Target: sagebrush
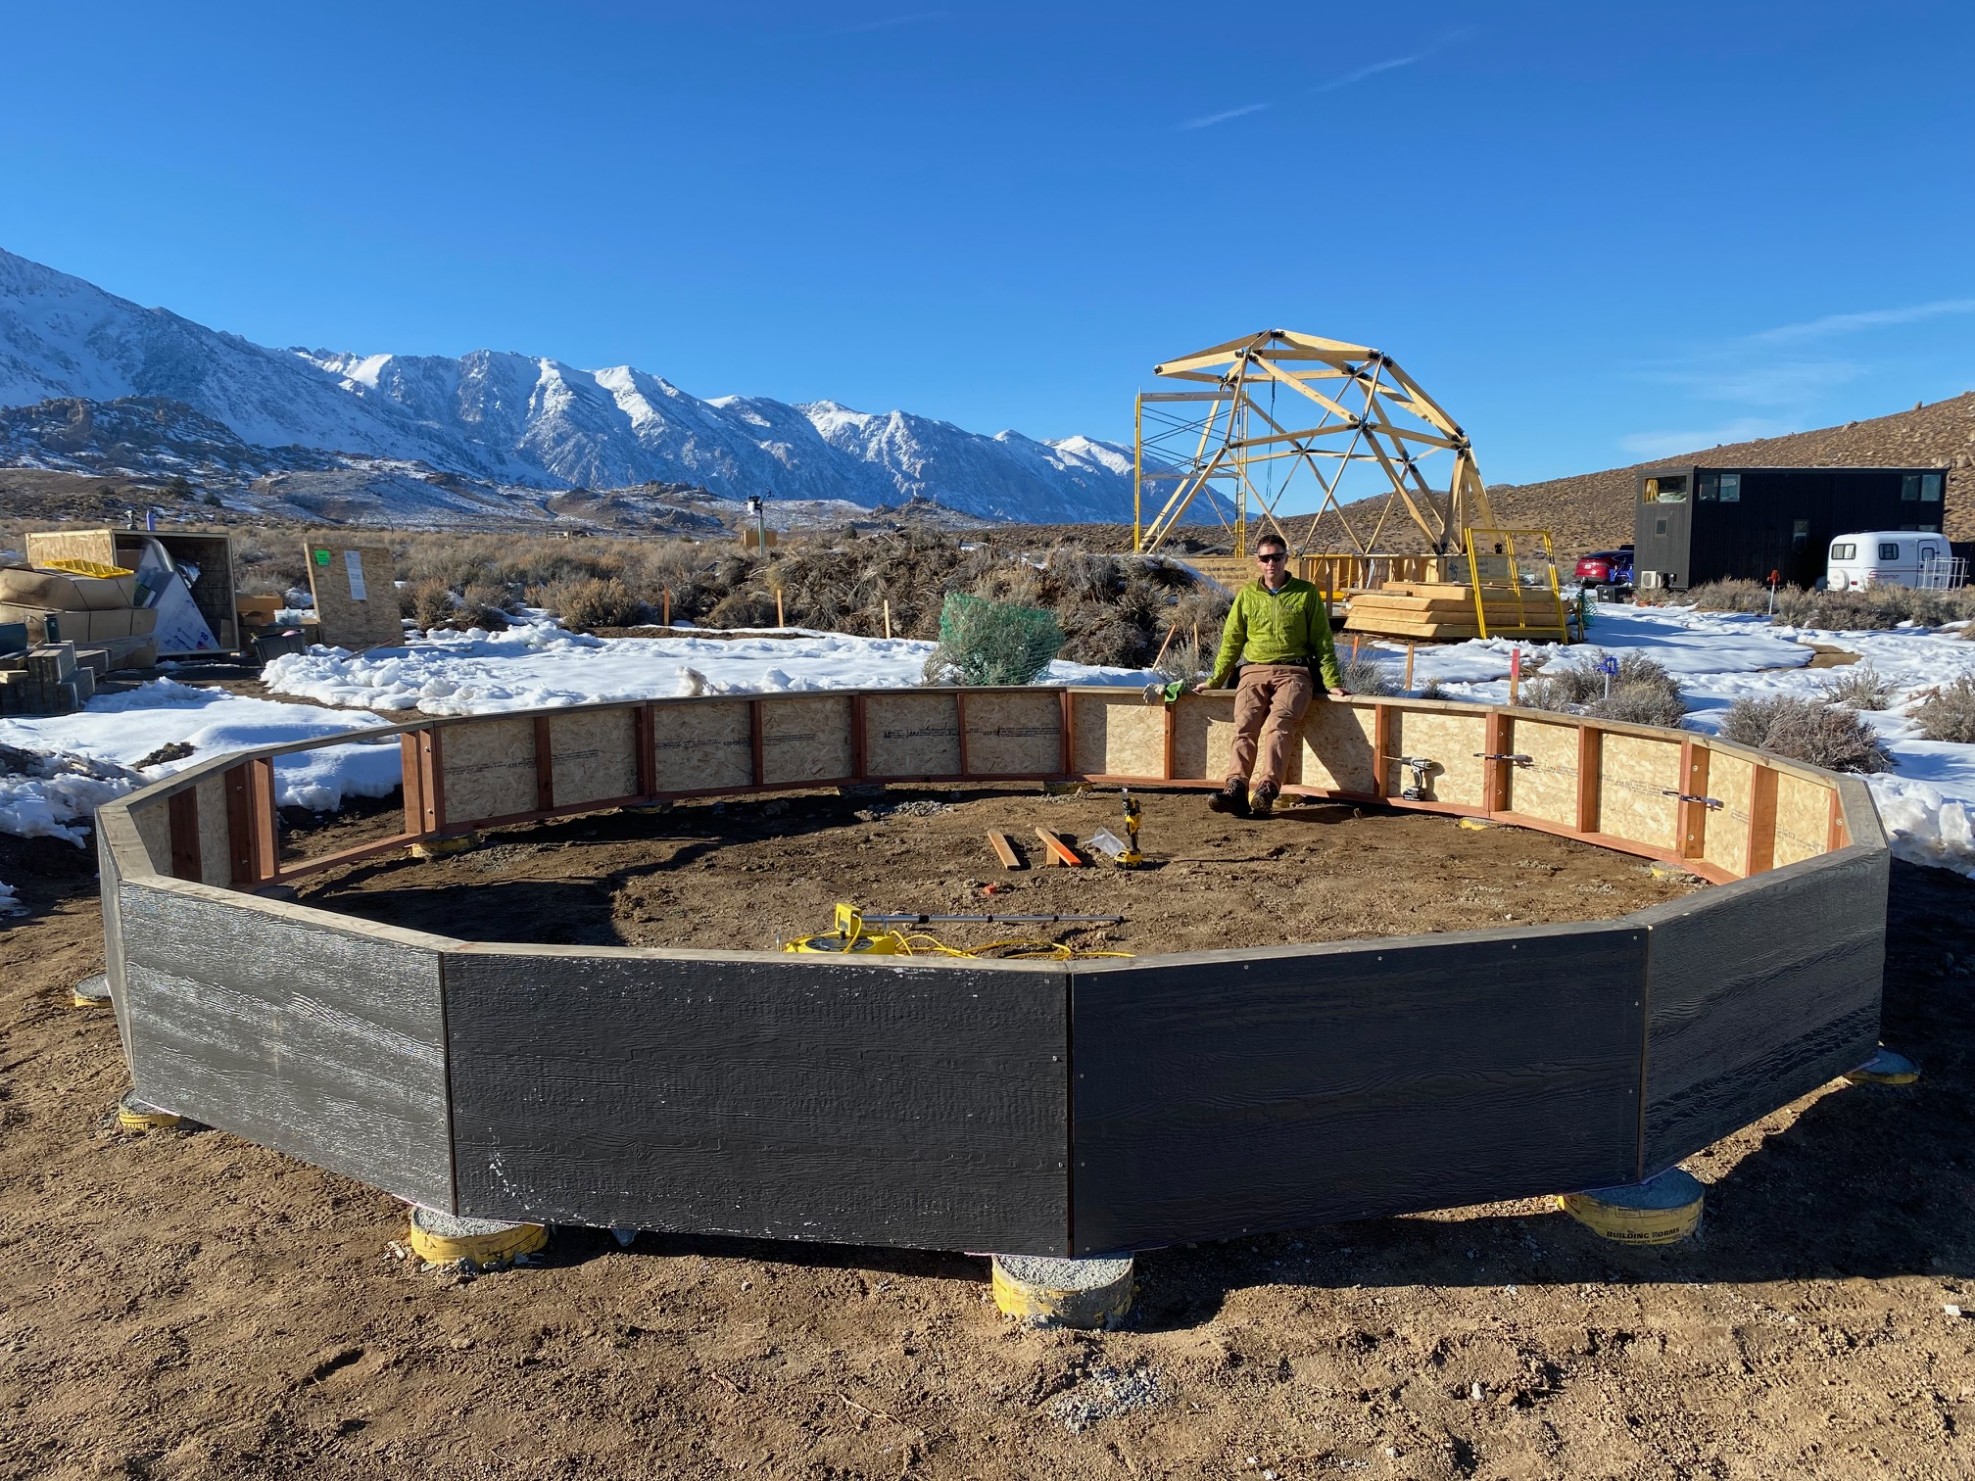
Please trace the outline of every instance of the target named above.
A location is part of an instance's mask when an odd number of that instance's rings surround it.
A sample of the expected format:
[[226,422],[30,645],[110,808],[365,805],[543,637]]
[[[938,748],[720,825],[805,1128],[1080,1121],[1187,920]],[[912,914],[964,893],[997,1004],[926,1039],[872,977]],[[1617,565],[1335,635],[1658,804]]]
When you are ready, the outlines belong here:
[[1975,744],[1975,678],[1964,675],[1940,687],[1911,711],[1910,715],[1927,740]]
[[1832,770],[1870,774],[1887,771],[1892,763],[1873,730],[1857,711],[1797,696],[1774,696],[1737,700],[1724,715],[1720,732],[1722,738]]

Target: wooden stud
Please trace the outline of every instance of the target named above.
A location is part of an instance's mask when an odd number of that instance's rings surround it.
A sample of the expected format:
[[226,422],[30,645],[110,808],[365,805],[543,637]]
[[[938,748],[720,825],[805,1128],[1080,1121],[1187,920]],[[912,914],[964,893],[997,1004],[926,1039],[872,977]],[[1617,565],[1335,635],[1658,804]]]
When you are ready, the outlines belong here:
[[1831,788],[1827,832],[1827,851],[1835,852],[1847,846],[1849,839],[1838,789]]
[[1073,691],[1065,687],[1059,693],[1061,700],[1061,755],[1062,759],[1061,774],[1065,776],[1074,776],[1075,750]]
[[764,720],[762,702],[759,698],[749,700],[749,714],[752,784],[758,787],[765,785],[764,752]]
[[634,743],[636,747],[636,786],[640,798],[654,798],[657,790],[656,739],[656,722],[652,704],[647,702],[637,706],[634,712]]
[[1170,780],[1174,777],[1177,722],[1177,705],[1165,704],[1163,710],[1162,763],[1161,780]]
[[1773,869],[1776,838],[1776,817],[1779,774],[1774,768],[1758,764],[1752,773],[1749,836],[1747,854],[1747,875],[1752,876]]
[[249,764],[249,795],[254,873],[257,885],[275,879],[279,873],[278,817],[275,788],[275,765],[272,757],[256,757]]
[[1509,723],[1507,715],[1492,711],[1485,719],[1483,749],[1492,757],[1485,762],[1483,789],[1483,809],[1489,816],[1505,810],[1508,804],[1509,772],[1512,763],[1502,757],[1509,747]]
[[1389,710],[1385,705],[1374,703],[1373,749],[1375,762],[1375,770],[1372,795],[1379,800],[1387,800],[1390,794],[1391,756],[1391,727]]
[[425,774],[424,791],[427,831],[434,832],[442,830],[447,824],[443,754],[443,727],[435,726],[422,734]]
[[[1682,791],[1690,797],[1706,797],[1710,764],[1710,753],[1707,747],[1690,738],[1682,742]],[[1681,851],[1684,858],[1699,858],[1705,854],[1708,809],[1705,802],[1682,801]]]
[[1071,867],[1084,867],[1085,861],[1059,835],[1046,828],[1038,826],[1035,831],[1045,850],[1049,863]]
[[199,834],[199,811],[195,786],[189,785],[170,795],[167,801],[167,816],[170,835],[172,877],[198,882],[202,877],[201,841]]
[[1590,725],[1579,727],[1577,789],[1577,832],[1587,834],[1595,831],[1600,820],[1601,798],[1602,732]]
[[868,776],[867,744],[868,736],[867,697],[862,691],[851,695],[851,733],[852,771],[854,779],[861,781]]
[[227,769],[223,774],[225,795],[231,884],[235,888],[251,889],[257,886],[251,792],[251,776],[248,762]]
[[537,715],[533,723],[534,757],[536,780],[537,809],[546,813],[554,808],[554,776],[552,739],[549,716]]
[[424,773],[422,738],[419,732],[409,731],[400,735],[402,805],[404,821],[404,833],[415,836],[426,828],[424,805]]
[[1012,841],[1007,833],[998,831],[989,831],[986,836],[988,843],[1005,870],[1019,870],[1024,867],[1022,861],[1014,849]]
[[954,691],[959,775],[964,778],[971,774],[968,735],[968,725],[966,692],[964,688]]

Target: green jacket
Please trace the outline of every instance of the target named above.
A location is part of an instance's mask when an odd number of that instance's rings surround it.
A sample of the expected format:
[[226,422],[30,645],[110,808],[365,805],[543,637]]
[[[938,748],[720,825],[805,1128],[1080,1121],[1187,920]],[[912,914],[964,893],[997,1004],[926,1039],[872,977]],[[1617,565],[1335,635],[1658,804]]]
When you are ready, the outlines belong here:
[[1238,591],[1227,618],[1220,649],[1208,688],[1224,688],[1240,664],[1278,664],[1303,662],[1315,657],[1320,663],[1323,682],[1329,688],[1343,687],[1326,607],[1317,586],[1290,576],[1280,590],[1272,594],[1258,578]]

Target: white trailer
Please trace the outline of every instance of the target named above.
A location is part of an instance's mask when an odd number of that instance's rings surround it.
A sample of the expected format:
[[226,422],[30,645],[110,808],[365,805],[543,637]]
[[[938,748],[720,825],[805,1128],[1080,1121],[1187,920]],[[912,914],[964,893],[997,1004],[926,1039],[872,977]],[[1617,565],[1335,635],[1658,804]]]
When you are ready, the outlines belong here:
[[1896,585],[1917,588],[1946,589],[1966,584],[1966,561],[1953,555],[1946,537],[1937,533],[1906,531],[1867,531],[1837,535],[1828,549],[1827,584],[1830,590],[1860,590],[1876,585]]

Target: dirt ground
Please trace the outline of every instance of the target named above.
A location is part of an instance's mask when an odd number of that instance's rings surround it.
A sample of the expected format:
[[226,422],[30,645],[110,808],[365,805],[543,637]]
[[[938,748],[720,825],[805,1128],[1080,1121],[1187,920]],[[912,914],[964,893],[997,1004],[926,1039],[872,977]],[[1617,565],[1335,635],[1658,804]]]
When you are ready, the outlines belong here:
[[[1944,1308],[1975,1307],[1975,1019],[1968,966],[1975,883],[1896,865],[1884,1037],[1925,1061],[1916,1088],[1826,1087],[1691,1162],[1711,1190],[1701,1237],[1665,1251],[1621,1250],[1532,1201],[1142,1255],[1132,1325],[1101,1335],[1023,1331],[995,1313],[980,1259],[641,1235],[624,1249],[606,1231],[558,1230],[544,1264],[473,1279],[422,1273],[388,1254],[405,1214],[391,1199],[216,1132],[122,1134],[109,1115],[125,1081],[110,1014],[69,1007],[69,986],[101,964],[100,922],[88,854],[60,843],[0,839],[0,870],[33,912],[0,936],[0,1477],[860,1478],[1165,1477],[1961,1477],[1975,1474],[1975,1321]],[[1550,846],[1530,836],[1472,836],[1510,862]],[[1315,850],[1352,830],[1296,820]],[[935,878],[984,878],[973,859]],[[1147,842],[1162,849],[1172,826],[1154,819]]]
[[[1470,831],[1443,817],[1328,805],[1286,807],[1265,822],[1212,814],[1202,793],[1142,793],[1144,868],[1122,870],[1087,842],[1099,829],[1123,837],[1122,797],[1115,787],[1057,796],[1033,787],[983,791],[927,788],[858,798],[826,793],[739,802],[685,804],[662,816],[600,815],[495,835],[479,851],[421,863],[400,855],[304,879],[301,902],[470,940],[773,950],[789,939],[827,931],[838,900],[876,912],[1122,915],[1117,927],[938,925],[925,930],[954,949],[1057,937],[1078,948],[1135,953],[1258,946],[1612,917],[1687,892],[1693,881],[1655,879],[1642,861],[1568,840],[1510,827]],[[1046,865],[1038,825],[1074,841],[1088,866]],[[1028,867],[1006,871],[988,850],[988,830],[1005,831]],[[319,842],[332,848],[374,824],[361,818],[323,828]]]

